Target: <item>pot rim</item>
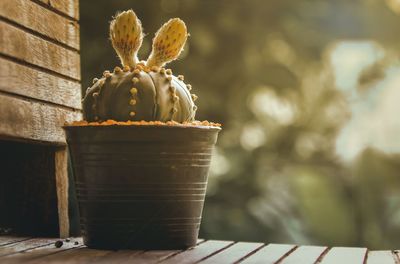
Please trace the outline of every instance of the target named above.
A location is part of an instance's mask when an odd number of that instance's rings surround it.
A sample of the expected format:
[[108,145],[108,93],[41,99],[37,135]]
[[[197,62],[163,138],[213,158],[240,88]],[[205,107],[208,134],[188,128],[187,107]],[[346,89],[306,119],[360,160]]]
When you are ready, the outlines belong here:
[[139,129],[137,128],[144,129],[155,129],[153,128],[162,129],[190,129],[211,130],[217,130],[221,132],[222,128],[218,126],[195,125],[183,125],[185,124],[173,125],[166,124],[160,125],[155,124],[149,125],[140,125],[136,124],[124,125],[117,124],[101,125],[73,125],[65,124],[61,127],[65,130],[82,129],[96,129],[94,128],[101,129],[99,128],[106,129],[114,128],[123,129],[133,129],[131,128]]

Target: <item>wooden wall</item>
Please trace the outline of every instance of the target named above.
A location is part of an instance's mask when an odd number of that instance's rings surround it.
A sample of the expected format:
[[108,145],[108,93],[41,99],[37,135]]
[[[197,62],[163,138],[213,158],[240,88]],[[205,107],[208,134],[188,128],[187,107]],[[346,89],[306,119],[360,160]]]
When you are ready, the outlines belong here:
[[[32,179],[38,178],[41,182],[47,177],[48,188],[53,188],[56,192],[48,192],[47,200],[42,197],[40,204],[29,205],[31,210],[37,209],[41,206],[47,207],[56,200],[58,209],[60,236],[68,236],[68,202],[67,198],[68,184],[66,143],[64,133],[61,127],[65,121],[77,120],[81,118],[81,99],[79,39],[79,0],[1,0],[0,5],[0,140],[12,141],[18,141],[36,148],[37,144],[48,146],[44,149],[40,159],[25,159],[22,167],[31,166],[30,174],[30,179],[19,184],[32,184]],[[0,184],[7,184],[6,180],[11,174],[22,179],[25,175],[16,173],[21,165],[15,162],[15,168],[0,172]],[[2,153],[8,153],[6,147],[13,148],[8,144],[2,144]],[[3,194],[0,193],[0,199],[8,189],[13,190],[9,188],[3,188]],[[34,199],[35,195],[29,190],[30,199]],[[45,165],[38,169],[38,160]],[[44,217],[35,215],[34,217]]]

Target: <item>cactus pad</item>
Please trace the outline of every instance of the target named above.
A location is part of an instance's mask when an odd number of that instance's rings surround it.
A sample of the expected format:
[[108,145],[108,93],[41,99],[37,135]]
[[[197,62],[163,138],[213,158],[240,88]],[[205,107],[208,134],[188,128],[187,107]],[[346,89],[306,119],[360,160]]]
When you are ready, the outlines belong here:
[[173,18],[175,19],[171,19],[160,28],[156,34],[153,40],[153,44],[152,51],[147,62],[147,66],[162,66],[167,63],[176,59],[182,51],[188,35],[185,23],[178,18]]
[[116,16],[114,20],[110,24],[110,37],[113,46],[121,60],[122,65],[125,67],[127,66],[133,68],[136,64],[138,60],[137,57],[137,53],[142,43],[143,36],[141,23],[140,21],[132,10],[128,10],[121,13]]

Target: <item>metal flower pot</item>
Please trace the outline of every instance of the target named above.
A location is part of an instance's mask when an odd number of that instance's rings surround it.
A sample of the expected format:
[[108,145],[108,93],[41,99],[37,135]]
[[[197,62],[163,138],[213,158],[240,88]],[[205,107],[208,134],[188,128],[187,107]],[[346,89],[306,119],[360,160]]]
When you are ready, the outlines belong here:
[[184,249],[195,245],[197,241],[205,195],[212,149],[217,140],[217,135],[221,128],[208,126],[142,125],[111,125],[107,126],[64,126],[71,155],[80,216],[82,234],[86,245],[91,248],[116,249],[128,248],[133,249]]

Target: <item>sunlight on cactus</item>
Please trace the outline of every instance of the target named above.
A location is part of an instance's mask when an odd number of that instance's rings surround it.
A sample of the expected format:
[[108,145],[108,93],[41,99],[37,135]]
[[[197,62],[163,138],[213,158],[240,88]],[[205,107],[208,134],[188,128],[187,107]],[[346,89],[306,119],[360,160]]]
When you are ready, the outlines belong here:
[[183,49],[188,36],[186,26],[184,22],[178,18],[171,19],[162,26],[156,34],[153,40],[153,46],[152,51],[147,61],[147,66],[149,67],[156,66],[160,67],[173,60],[177,59]]
[[121,13],[116,16],[114,20],[110,24],[110,37],[112,44],[118,55],[120,59],[123,66],[128,66],[132,68],[138,63],[137,53],[142,43],[143,35],[141,22],[140,21],[132,10],[128,10]]
[[197,107],[194,103],[198,96],[190,93],[191,86],[185,84],[183,75],[173,76],[171,69],[161,68],[164,64],[177,58],[181,52],[187,38],[186,26],[182,20],[176,18],[169,21],[161,27],[154,39],[153,50],[146,66],[144,61],[139,61],[137,53],[141,45],[143,36],[141,23],[132,10],[128,10],[117,15],[110,25],[110,37],[114,48],[121,60],[123,68],[116,66],[112,72],[105,70],[101,79],[95,78],[91,87],[87,89],[83,102],[84,118],[89,121],[102,121],[110,119],[118,121],[137,121],[146,120],[187,122],[194,121]]

